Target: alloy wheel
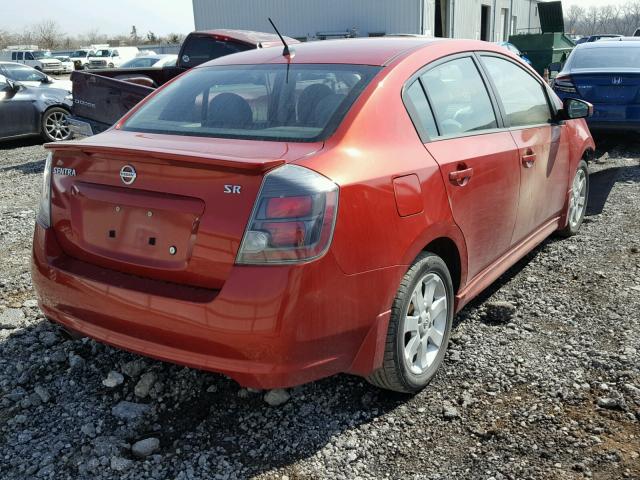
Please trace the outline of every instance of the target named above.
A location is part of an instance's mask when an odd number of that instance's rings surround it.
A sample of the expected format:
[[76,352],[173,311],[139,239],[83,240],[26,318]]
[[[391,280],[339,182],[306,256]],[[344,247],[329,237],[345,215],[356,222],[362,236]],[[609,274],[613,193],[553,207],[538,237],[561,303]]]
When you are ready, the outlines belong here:
[[446,331],[449,305],[446,287],[440,276],[434,273],[428,273],[417,282],[408,305],[404,323],[403,339],[404,343],[403,356],[406,368],[415,375],[421,375],[432,366],[443,344],[443,339]]
[[68,139],[70,135],[70,130],[67,121],[67,115],[63,112],[57,110],[46,115],[44,122],[44,125],[47,136],[54,141],[59,141]]
[[569,222],[572,228],[577,227],[581,220],[585,209],[586,202],[587,180],[585,171],[580,167],[577,171],[573,181],[569,211]]

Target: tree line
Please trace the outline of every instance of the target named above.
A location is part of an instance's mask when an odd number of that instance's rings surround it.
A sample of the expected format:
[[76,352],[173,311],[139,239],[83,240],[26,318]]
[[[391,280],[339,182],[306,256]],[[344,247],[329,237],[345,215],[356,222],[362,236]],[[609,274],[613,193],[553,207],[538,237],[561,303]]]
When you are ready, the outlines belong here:
[[46,20],[28,27],[20,32],[16,32],[0,29],[0,50],[12,45],[38,45],[40,49],[55,50],[67,50],[89,45],[107,43],[114,45],[130,45],[137,46],[147,44],[151,45],[166,44],[180,44],[185,39],[185,34],[173,33],[163,36],[157,35],[153,32],[139,33],[136,26],[132,26],[130,34],[109,36],[102,33],[97,29],[92,29],[83,34],[75,35],[66,34],[55,20]]
[[627,35],[633,35],[636,29],[640,28],[640,0],[633,0],[620,5],[609,5],[593,6],[586,8],[574,4],[565,11],[565,32],[580,35],[591,35],[605,33]]

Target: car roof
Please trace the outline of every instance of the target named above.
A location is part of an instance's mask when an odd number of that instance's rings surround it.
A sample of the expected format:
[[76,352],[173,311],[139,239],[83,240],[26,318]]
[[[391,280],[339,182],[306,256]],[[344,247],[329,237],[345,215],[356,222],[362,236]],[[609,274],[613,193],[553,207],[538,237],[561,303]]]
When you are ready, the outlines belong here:
[[130,60],[143,59],[162,59],[168,57],[174,56],[178,56],[174,54],[150,54],[148,55],[140,55]]
[[613,42],[636,42],[640,41],[640,37],[628,36],[624,37],[622,37],[608,38],[602,39],[601,42],[606,42],[610,43]]
[[14,62],[0,61],[0,65],[12,65],[28,68],[34,69],[31,66],[20,63]]
[[[399,56],[405,55],[414,50],[441,42],[453,42],[464,43],[470,46],[472,51],[474,44],[478,50],[480,45],[491,45],[486,42],[417,37],[373,37],[371,38],[339,39],[307,42],[297,44],[292,47],[294,54],[291,63],[321,64],[355,64],[381,66],[387,65],[390,61]],[[282,54],[282,49],[277,47],[251,50],[219,58],[206,63],[200,66],[246,64],[286,63],[286,59]]]
[[622,37],[617,38],[613,38],[599,41],[595,42],[585,43],[580,44],[575,47],[577,49],[588,49],[608,47],[615,46],[632,46],[636,47],[640,46],[640,37],[635,37],[639,40],[632,40],[628,38]]

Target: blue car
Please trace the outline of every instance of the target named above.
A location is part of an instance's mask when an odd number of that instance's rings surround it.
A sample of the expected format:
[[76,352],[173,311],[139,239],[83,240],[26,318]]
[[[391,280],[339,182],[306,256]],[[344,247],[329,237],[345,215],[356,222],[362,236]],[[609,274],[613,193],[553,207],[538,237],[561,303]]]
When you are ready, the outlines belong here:
[[563,101],[566,98],[576,98],[584,100],[594,105],[594,115],[587,120],[591,129],[596,130],[640,130],[640,41],[618,39],[610,41],[602,41],[578,45],[572,52],[561,71],[554,80],[553,89]]
[[516,46],[509,42],[503,41],[501,42],[494,42],[497,44],[505,48],[516,55],[520,57],[523,61],[529,65],[533,65],[529,58],[524,55]]

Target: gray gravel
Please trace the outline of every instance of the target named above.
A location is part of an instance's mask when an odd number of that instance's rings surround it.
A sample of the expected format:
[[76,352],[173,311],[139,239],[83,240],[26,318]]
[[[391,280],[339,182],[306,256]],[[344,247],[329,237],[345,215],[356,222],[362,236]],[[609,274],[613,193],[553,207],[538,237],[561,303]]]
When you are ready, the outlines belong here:
[[91,479],[312,478],[521,479],[640,478],[640,145],[620,136],[600,144],[600,162],[592,164],[592,189],[587,220],[580,235],[567,240],[551,239],[526,257],[457,317],[447,361],[429,388],[413,398],[379,391],[358,378],[343,375],[274,394],[241,389],[227,378],[139,357],[84,339],[71,339],[44,319],[34,302],[29,273],[30,244],[45,151],[38,144],[0,143],[0,479]]

